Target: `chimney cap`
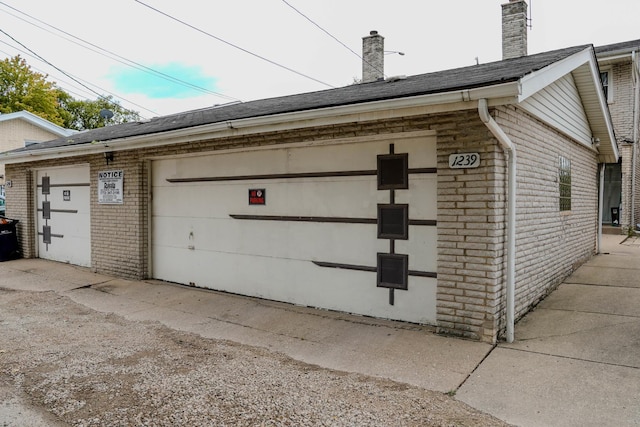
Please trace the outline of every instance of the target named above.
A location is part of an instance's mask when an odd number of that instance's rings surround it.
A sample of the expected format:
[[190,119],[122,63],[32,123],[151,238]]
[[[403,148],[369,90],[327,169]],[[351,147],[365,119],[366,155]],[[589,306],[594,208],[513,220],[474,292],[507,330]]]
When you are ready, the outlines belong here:
[[378,35],[378,31],[375,30],[371,30],[370,33],[371,37],[372,36]]

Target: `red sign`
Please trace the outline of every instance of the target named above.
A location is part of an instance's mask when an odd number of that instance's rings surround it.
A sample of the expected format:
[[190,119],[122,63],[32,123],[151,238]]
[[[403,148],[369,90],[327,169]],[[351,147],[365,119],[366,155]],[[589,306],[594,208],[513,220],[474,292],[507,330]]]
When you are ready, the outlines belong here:
[[266,205],[266,190],[264,189],[249,189],[249,205]]

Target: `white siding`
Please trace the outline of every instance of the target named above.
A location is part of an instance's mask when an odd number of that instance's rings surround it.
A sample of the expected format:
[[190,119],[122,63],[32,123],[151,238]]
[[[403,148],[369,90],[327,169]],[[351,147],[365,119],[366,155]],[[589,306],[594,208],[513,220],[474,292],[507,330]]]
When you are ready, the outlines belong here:
[[572,138],[588,146],[591,144],[591,129],[577,88],[573,77],[569,74],[538,92],[521,103],[521,107],[534,116]]

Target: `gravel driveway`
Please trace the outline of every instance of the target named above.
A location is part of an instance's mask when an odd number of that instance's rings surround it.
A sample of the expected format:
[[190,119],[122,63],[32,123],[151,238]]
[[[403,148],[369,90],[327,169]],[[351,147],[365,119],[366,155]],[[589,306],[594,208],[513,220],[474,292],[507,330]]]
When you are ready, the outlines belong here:
[[132,322],[115,315],[98,313],[53,292],[27,292],[0,289],[0,427],[17,426],[393,426],[500,426],[505,424],[446,395],[391,381],[324,369],[296,361],[278,353],[225,341],[206,339],[196,335],[173,330],[156,323]]

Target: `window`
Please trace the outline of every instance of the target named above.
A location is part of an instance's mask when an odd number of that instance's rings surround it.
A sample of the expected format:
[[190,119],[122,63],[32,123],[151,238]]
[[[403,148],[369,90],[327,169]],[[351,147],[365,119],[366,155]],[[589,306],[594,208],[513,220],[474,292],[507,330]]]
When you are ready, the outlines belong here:
[[608,102],[612,102],[612,98],[613,93],[612,86],[611,72],[607,70],[600,73],[600,77],[605,97],[607,101]]
[[559,209],[562,213],[562,211],[571,211],[571,169],[570,160],[563,156],[559,156]]

